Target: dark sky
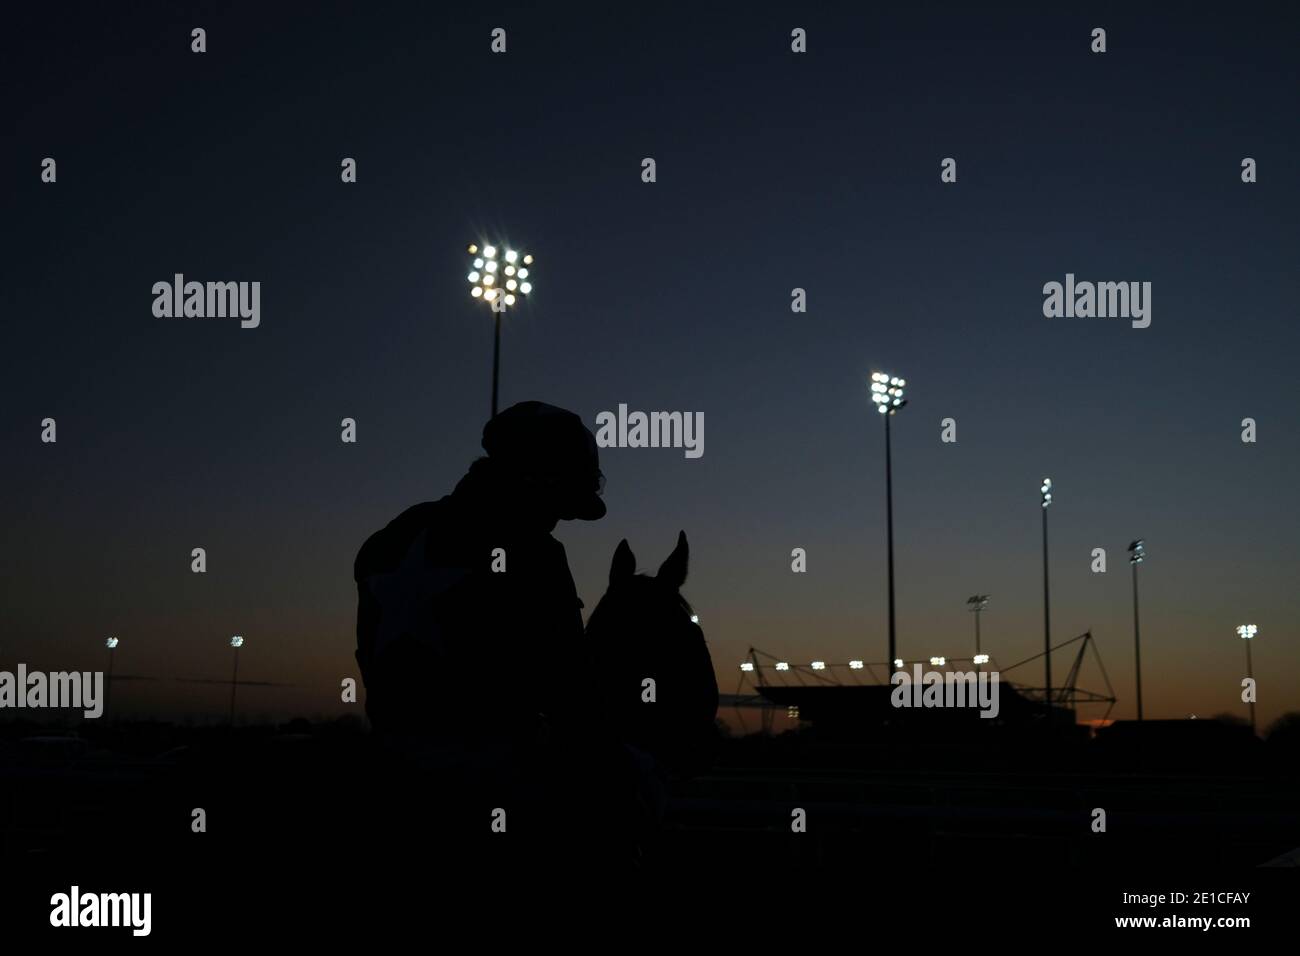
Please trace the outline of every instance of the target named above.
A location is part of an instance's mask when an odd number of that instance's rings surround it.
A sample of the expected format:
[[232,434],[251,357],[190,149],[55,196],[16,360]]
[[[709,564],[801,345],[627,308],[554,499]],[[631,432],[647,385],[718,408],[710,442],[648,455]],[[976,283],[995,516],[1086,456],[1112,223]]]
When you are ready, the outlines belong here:
[[[698,607],[725,692],[750,644],[795,661],[885,658],[886,610],[882,424],[870,406],[866,376],[880,366],[908,378],[911,403],[893,422],[900,654],[970,654],[969,594],[990,593],[984,643],[1004,666],[1042,647],[1039,478],[1052,475],[1053,632],[1062,639],[1092,628],[1128,717],[1133,713],[1131,586],[1123,548],[1141,535],[1145,700],[1148,717],[1239,711],[1244,655],[1234,625],[1255,622],[1261,724],[1300,704],[1298,442],[1297,14],[1252,6],[1156,12],[1094,2],[1051,11],[964,5],[640,5],[556,6],[192,3],[30,7],[5,12],[3,429],[4,531],[0,667],[102,668],[104,636],[119,634],[118,673],[222,679],[229,671],[229,634],[246,635],[241,675],[295,687],[248,689],[247,712],[338,712],[337,681],[354,673],[352,560],[362,540],[409,504],[445,495],[475,455],[490,396],[491,318],[467,296],[465,242],[498,236],[537,255],[533,301],[506,321],[502,403],[538,397],[584,416],[618,408],[704,412],[704,457],[663,449],[606,450],[608,518],[560,526],[581,596],[594,607],[621,536],[653,571],[685,528],[693,549],[686,596]],[[150,288],[178,271],[193,279],[261,281],[262,326],[244,331],[234,319],[155,319]],[[1082,279],[1152,282],[1152,323],[1042,316],[1042,286],[1070,272]],[[222,711],[222,687],[159,681],[131,685],[133,707],[160,713]],[[940,159],[958,159],[958,183],[940,184]],[[342,157],[357,158],[359,183],[339,182]],[[358,420],[359,443],[339,442],[342,417]],[[194,546],[208,549],[208,574],[189,573]],[[790,573],[791,548],[807,548],[808,574]],[[1094,26],[1108,29],[1108,53],[1088,52]],[[808,54],[790,53],[791,28],[808,30]],[[1109,573],[1089,572],[1092,548],[1107,548]],[[791,288],[808,290],[808,314],[791,314]],[[508,30],[508,53],[488,52],[494,26]],[[58,184],[38,180],[43,157],[58,160]],[[58,444],[39,442],[44,417],[58,419]],[[190,53],[192,27],[207,29],[208,53]],[[1244,156],[1258,160],[1259,183],[1240,182]],[[957,444],[940,443],[943,417],[957,419]],[[1258,443],[1239,440],[1245,416],[1258,420]],[[658,183],[641,182],[641,159],[657,160]]]

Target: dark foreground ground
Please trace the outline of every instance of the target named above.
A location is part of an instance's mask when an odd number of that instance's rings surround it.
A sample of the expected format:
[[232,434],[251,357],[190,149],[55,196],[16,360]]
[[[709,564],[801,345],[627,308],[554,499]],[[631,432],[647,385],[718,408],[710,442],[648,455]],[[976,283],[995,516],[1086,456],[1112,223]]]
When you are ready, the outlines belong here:
[[[606,794],[580,782],[536,814],[514,813],[505,834],[491,832],[490,814],[500,795],[474,792],[438,775],[394,769],[357,721],[201,730],[165,724],[118,724],[66,730],[0,723],[0,885],[9,886],[0,908],[9,931],[47,931],[51,895],[76,884],[85,890],[153,892],[154,936],[176,939],[272,930],[327,936],[401,926],[404,920],[484,924],[482,908],[499,917],[556,895],[560,907],[596,917],[591,895],[612,894],[652,912],[636,885],[725,924],[767,915],[798,920],[807,907],[855,907],[858,921],[954,930],[992,919],[1009,928],[1045,925],[1061,934],[1107,930],[1121,916],[1247,917],[1278,930],[1300,919],[1300,778],[1295,753],[1236,732],[1187,735],[1181,726],[1092,740],[1079,735],[838,741],[816,733],[720,740],[713,770],[672,786],[663,830],[631,853]],[[1125,904],[1123,894],[1166,893],[1165,904]],[[206,833],[193,833],[193,809],[205,810]],[[1220,892],[1250,892],[1249,899],[1217,897]]]

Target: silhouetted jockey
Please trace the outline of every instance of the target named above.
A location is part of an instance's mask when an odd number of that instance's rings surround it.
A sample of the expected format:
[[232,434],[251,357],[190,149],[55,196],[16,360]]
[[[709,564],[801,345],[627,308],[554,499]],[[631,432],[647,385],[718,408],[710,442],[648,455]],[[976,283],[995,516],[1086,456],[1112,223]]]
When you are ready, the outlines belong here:
[[411,507],[366,541],[356,559],[354,573],[358,588],[357,657],[367,690],[366,710],[377,733],[403,736],[511,728],[542,715],[559,720],[581,705],[570,686],[585,678],[581,606],[562,544],[550,534],[560,519],[598,520],[607,511],[600,497],[602,480],[594,437],[575,414],[540,402],[524,402],[504,410],[484,427],[482,443],[488,457],[477,459],[449,497]]
[[[449,497],[411,507],[366,541],[353,568],[359,596],[356,655],[367,691],[366,706],[374,731],[393,751],[409,756],[449,794],[480,795],[494,806],[517,800],[508,811],[558,798],[554,788],[578,784],[572,773],[598,774],[614,748],[613,731],[595,712],[596,687],[585,642],[579,600],[563,546],[551,534],[559,519],[597,520],[605,514],[596,440],[576,414],[538,402],[524,402],[502,411],[484,427],[482,444],[488,455],[475,461]],[[484,808],[481,828],[488,833],[488,814]]]

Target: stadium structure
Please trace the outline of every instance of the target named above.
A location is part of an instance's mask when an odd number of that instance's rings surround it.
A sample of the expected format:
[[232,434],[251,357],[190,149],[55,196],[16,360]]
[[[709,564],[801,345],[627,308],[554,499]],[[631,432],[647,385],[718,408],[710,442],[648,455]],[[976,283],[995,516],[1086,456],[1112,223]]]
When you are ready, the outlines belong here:
[[[1053,686],[1049,695],[1044,687],[1014,680],[1007,676],[1043,657],[1045,651],[1003,668],[989,655],[964,658],[935,657],[918,660],[897,660],[892,664],[859,660],[836,663],[817,660],[806,663],[792,663],[752,647],[740,667],[741,675],[735,694],[723,696],[723,705],[736,708],[737,719],[745,724],[740,708],[760,710],[763,731],[770,732],[774,715],[778,710],[821,731],[871,736],[884,734],[946,732],[964,727],[979,732],[986,728],[1033,730],[1047,726],[1076,726],[1079,707],[1105,707],[1098,721],[1105,724],[1117,699],[1090,630],[1053,647],[1053,655],[1068,651],[1072,662],[1060,686]],[[915,665],[947,674],[996,674],[999,696],[997,717],[982,719],[977,707],[897,707],[892,699],[896,688],[888,680],[894,670],[913,671]],[[1080,687],[1079,679],[1090,652],[1105,687],[1105,692]]]

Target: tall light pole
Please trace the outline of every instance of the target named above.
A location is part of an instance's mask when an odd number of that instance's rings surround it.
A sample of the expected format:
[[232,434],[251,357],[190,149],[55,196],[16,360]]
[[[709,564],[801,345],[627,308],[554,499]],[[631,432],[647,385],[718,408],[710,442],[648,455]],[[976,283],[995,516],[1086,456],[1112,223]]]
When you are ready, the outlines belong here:
[[1049,728],[1052,724],[1053,716],[1051,699],[1052,691],[1050,652],[1050,603],[1048,557],[1048,526],[1047,513],[1052,501],[1052,483],[1050,478],[1044,478],[1040,487],[1042,522],[1044,601],[1045,678],[1045,699]]
[[494,341],[491,416],[496,417],[498,406],[500,342],[502,316],[506,309],[516,304],[517,296],[527,296],[532,290],[529,267],[533,262],[532,254],[522,254],[511,248],[500,249],[486,242],[481,249],[478,244],[470,243],[467,250],[472,257],[471,269],[467,277],[471,285],[471,297],[489,303],[494,315]]
[[232,727],[234,722],[236,695],[239,655],[239,649],[244,645],[244,637],[236,635],[231,637],[230,641],[230,645],[234,650],[234,667],[232,677],[232,682],[230,706],[230,723]]
[[1138,565],[1145,559],[1144,543],[1143,539],[1137,539],[1130,544],[1128,548],[1132,570],[1133,588],[1135,649],[1135,662],[1137,697],[1137,718],[1139,722],[1143,721],[1142,687],[1141,672],[1138,583]]
[[975,617],[975,662],[978,670],[982,662],[980,626],[980,619],[982,611],[988,606],[989,595],[976,594],[967,599],[968,610],[974,613]]
[[1236,627],[1237,634],[1245,641],[1248,675],[1252,684],[1252,698],[1250,702],[1250,715],[1252,731],[1254,733],[1256,729],[1255,702],[1255,692],[1253,674],[1253,666],[1251,658],[1251,642],[1258,632],[1258,627],[1250,623]]
[[105,704],[107,708],[111,700],[111,685],[114,663],[115,651],[119,643],[119,638],[111,636],[106,639],[106,646],[108,650],[108,665],[105,684]]
[[896,630],[893,539],[892,493],[892,459],[890,429],[890,421],[896,412],[907,404],[904,395],[905,379],[877,371],[872,373],[871,397],[885,423],[887,524],[889,612],[889,636],[888,659],[892,661],[896,659]]

